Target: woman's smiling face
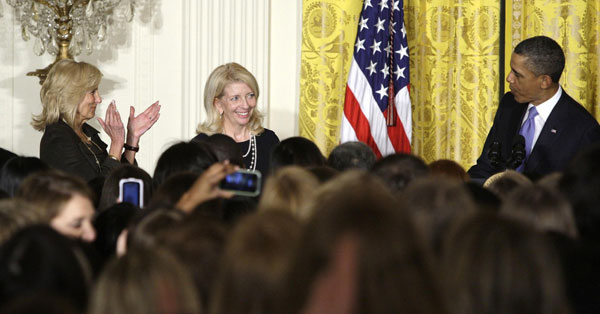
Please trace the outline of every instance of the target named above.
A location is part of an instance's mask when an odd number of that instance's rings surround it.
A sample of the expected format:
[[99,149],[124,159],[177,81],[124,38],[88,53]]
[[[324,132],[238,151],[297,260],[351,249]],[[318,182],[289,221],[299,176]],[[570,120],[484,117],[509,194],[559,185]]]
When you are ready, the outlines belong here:
[[224,124],[234,128],[241,127],[245,127],[249,122],[256,104],[256,96],[254,92],[246,83],[240,82],[234,82],[227,84],[223,91],[223,96],[214,100],[214,104],[218,111],[222,116]]

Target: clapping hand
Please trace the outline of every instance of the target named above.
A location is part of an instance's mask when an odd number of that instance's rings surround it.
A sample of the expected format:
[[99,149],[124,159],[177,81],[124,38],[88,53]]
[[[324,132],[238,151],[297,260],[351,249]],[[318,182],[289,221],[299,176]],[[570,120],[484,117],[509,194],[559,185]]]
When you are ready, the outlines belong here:
[[105,114],[105,120],[99,117],[97,118],[103,130],[107,133],[111,140],[111,142],[123,145],[125,138],[125,132],[121,117],[116,107],[114,99],[109,105],[107,110]]
[[155,124],[158,120],[160,116],[160,112],[161,106],[157,100],[155,103],[150,106],[143,112],[137,116],[135,116],[135,110],[133,106],[130,107],[130,113],[127,126],[127,142],[137,143],[140,137]]

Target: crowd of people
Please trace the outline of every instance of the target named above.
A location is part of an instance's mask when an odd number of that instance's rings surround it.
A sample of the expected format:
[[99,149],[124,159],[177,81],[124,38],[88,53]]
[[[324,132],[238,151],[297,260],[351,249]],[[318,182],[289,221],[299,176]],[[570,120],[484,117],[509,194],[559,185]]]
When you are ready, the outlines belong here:
[[[0,203],[0,313],[37,313],[41,307],[47,313],[576,313],[597,313],[600,309],[600,222],[599,145],[584,151],[563,172],[550,174],[534,182],[523,174],[509,169],[489,178],[483,185],[470,180],[465,170],[457,163],[446,159],[427,164],[414,154],[394,154],[378,160],[367,145],[356,141],[339,145],[326,159],[315,144],[303,138],[291,137],[275,145],[270,158],[272,167],[259,197],[239,196],[219,188],[218,182],[239,167],[228,160],[243,160],[239,149],[216,155],[207,138],[174,144],[160,158],[153,178],[144,170],[128,163],[111,170],[103,185],[51,168],[36,157],[12,156],[2,167],[0,181],[3,197]],[[117,184],[121,178],[136,178],[144,182],[144,208],[119,200]],[[233,138],[219,138],[236,148]]]
[[[273,146],[271,175],[266,176],[260,197],[239,196],[218,187],[223,177],[241,167],[228,160],[243,160],[240,150],[231,150],[216,157],[207,138],[174,144],[160,157],[153,177],[141,168],[127,163],[112,170],[102,185],[50,167],[35,157],[12,156],[2,167],[0,181],[3,196],[0,205],[0,313],[35,313],[42,307],[46,313],[512,313],[597,313],[600,309],[600,223],[599,145],[583,152],[563,172],[553,173],[534,182],[522,173],[509,170],[489,178],[482,186],[470,180],[465,170],[455,161],[441,160],[428,164],[413,154],[394,154],[378,160],[367,145],[356,141],[339,145],[326,159],[315,144],[303,138],[291,137]],[[119,200],[118,183],[121,178],[136,178],[144,182],[144,208]],[[219,138],[236,148],[234,139]]]
[[[203,90],[207,120],[198,126],[196,138],[171,145],[157,160],[153,175],[136,165],[139,139],[157,122],[161,112],[158,102],[137,116],[132,107],[125,127],[113,101],[100,124],[111,140],[107,145],[86,122],[95,117],[96,106],[102,102],[98,90],[102,74],[91,64],[66,60],[55,64],[41,89],[42,113],[33,118],[32,126],[44,133],[40,146],[40,158],[17,155],[0,149],[0,313],[113,313],[218,314],[258,313],[349,314],[368,313],[547,314],[600,313],[600,144],[594,144],[599,126],[586,119],[575,132],[560,127],[543,107],[551,97],[556,108],[569,108],[584,116],[562,91],[555,76],[530,72],[540,50],[557,52],[555,42],[539,37],[516,48],[508,80],[515,92],[505,97],[477,164],[468,172],[455,161],[443,159],[427,163],[417,155],[397,153],[378,159],[368,145],[359,141],[340,144],[326,157],[314,142],[300,136],[280,140],[274,132],[262,127],[262,115],[256,107],[259,90],[255,77],[240,64],[230,63],[215,68]],[[256,197],[221,188],[221,181],[242,168],[262,173],[262,188]],[[496,144],[498,139],[508,140],[521,129],[519,119],[538,133],[524,134],[522,160],[510,163],[516,170],[498,157],[512,153]],[[550,133],[558,136],[584,133],[567,153],[547,159]],[[123,182],[136,182],[139,198],[132,200],[124,195]],[[539,113],[524,112],[534,106],[549,120],[534,121]],[[516,120],[504,126],[507,115]]]

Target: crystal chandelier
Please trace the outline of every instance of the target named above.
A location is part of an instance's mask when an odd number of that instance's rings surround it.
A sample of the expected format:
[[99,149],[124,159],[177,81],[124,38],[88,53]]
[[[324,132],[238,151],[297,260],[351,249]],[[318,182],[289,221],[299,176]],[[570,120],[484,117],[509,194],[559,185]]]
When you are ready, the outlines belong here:
[[[107,36],[107,31],[113,15],[118,9],[119,16],[130,22],[133,17],[135,0],[6,0],[7,3],[15,9],[15,17],[21,25],[21,35],[24,41],[29,41],[31,37],[35,37],[33,48],[34,53],[39,56],[43,55],[45,52],[56,57],[55,61],[47,67],[27,74],[27,75],[40,77],[40,85],[47,75],[50,68],[58,61],[64,59],[72,59],[84,52],[89,55],[96,47],[104,42]],[[3,9],[0,1],[0,17]]]

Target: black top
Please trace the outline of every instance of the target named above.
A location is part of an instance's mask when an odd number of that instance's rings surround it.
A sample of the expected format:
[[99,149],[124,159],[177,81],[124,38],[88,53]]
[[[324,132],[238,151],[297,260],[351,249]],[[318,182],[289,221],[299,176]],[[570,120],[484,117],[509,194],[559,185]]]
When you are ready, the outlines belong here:
[[119,166],[120,162],[108,157],[107,149],[107,144],[101,140],[96,129],[85,123],[83,124],[82,129],[85,135],[91,138],[91,143],[87,144],[82,141],[72,128],[63,121],[61,120],[46,127],[40,143],[40,159],[45,162],[51,167],[80,177],[87,181],[99,177],[107,177],[111,170]]
[[[251,168],[252,160],[252,156],[255,155],[256,161],[255,169],[261,172],[263,178],[268,175],[270,168],[270,160],[271,152],[273,149],[280,141],[276,134],[272,131],[265,128],[264,131],[256,136],[256,143],[255,147],[256,151],[254,155],[251,147],[249,147],[251,141],[249,140],[237,143],[241,151],[245,156],[243,157],[245,168]],[[209,136],[201,132],[191,140],[202,140]]]

